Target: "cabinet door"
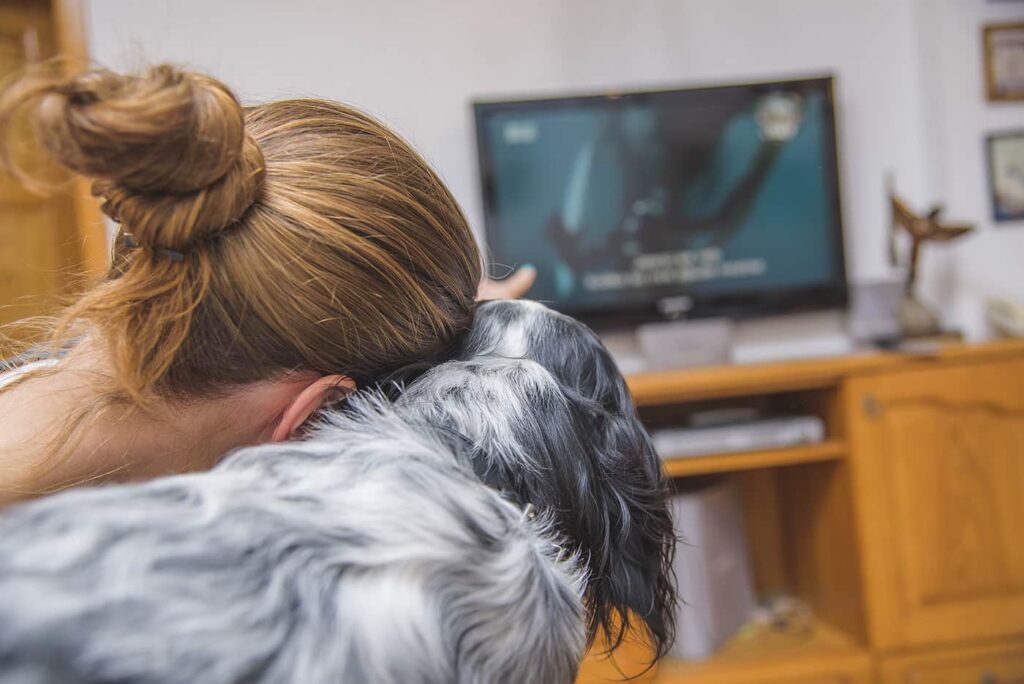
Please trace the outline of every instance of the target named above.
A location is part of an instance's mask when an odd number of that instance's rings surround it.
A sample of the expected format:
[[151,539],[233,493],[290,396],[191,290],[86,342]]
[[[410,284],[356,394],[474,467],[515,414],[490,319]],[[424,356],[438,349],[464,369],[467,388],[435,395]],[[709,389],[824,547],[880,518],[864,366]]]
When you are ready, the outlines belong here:
[[944,651],[887,659],[881,665],[881,684],[1018,684],[1024,681],[1024,642],[1014,645],[988,646]]
[[[78,283],[78,276],[83,270],[86,247],[98,253],[92,268],[97,271],[105,267],[106,242],[105,227],[94,199],[81,198],[82,211],[78,211],[73,188],[86,187],[86,181],[78,181],[72,186],[60,185],[60,191],[43,196],[30,192],[13,176],[0,172],[0,325],[19,319],[47,312],[61,294],[68,294]],[[22,72],[26,64],[55,54],[58,50],[55,12],[62,13],[66,30],[71,33],[74,18],[67,14],[78,3],[43,0],[3,0],[0,4],[0,81],[5,81]],[[54,170],[36,145],[15,144],[12,154],[25,168]],[[28,137],[29,121],[17,119],[12,138],[24,142]],[[46,175],[52,181],[60,180],[61,175],[55,172]],[[82,216],[81,226],[77,225],[80,212]],[[0,357],[7,350],[0,348]]]
[[854,476],[872,643],[879,647],[913,646],[965,638],[1001,636],[1024,633],[1024,360],[1008,360],[968,365],[937,365],[921,369],[853,379],[844,387]]

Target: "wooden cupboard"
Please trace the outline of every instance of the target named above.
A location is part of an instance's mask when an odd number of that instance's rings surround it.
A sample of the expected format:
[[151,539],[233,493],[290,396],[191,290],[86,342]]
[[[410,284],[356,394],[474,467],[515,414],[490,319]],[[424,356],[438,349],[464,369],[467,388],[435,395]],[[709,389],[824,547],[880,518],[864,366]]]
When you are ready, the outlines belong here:
[[864,495],[857,501],[865,545],[864,562],[871,643],[885,649],[960,641],[964,637],[998,637],[1024,633],[1024,359],[973,363],[926,370],[900,371],[850,380],[848,395],[855,478]]
[[[811,446],[666,461],[666,472],[675,479],[716,474],[738,479],[747,509],[747,532],[756,587],[761,594],[785,593],[802,599],[815,614],[813,626],[801,636],[741,632],[707,660],[696,664],[663,659],[638,680],[662,684],[748,682],[923,684],[1024,682],[1024,341],[1006,341],[977,345],[950,345],[928,354],[877,353],[795,362],[695,369],[637,375],[628,379],[643,418],[652,428],[673,423],[694,408],[755,404],[819,415],[826,424],[827,441]],[[586,660],[578,678],[581,683],[617,681],[643,669],[647,650],[635,643],[613,656],[614,663],[595,654]]]
[[[0,171],[0,325],[47,312],[60,295],[73,291],[83,278],[106,268],[108,252],[105,223],[85,180],[68,178],[47,195],[32,193],[13,177]],[[66,58],[67,69],[78,69],[86,65],[80,6],[73,0],[5,0],[0,6],[0,79],[5,82],[16,77],[28,64],[60,54]],[[43,157],[36,150],[18,145],[16,157],[30,164],[41,164]],[[28,132],[24,122],[18,122],[11,134],[15,140],[25,140]]]
[[883,661],[880,668],[879,684],[1018,684],[1024,681],[1024,644],[1019,640],[1007,642],[957,648],[947,648],[888,658]]

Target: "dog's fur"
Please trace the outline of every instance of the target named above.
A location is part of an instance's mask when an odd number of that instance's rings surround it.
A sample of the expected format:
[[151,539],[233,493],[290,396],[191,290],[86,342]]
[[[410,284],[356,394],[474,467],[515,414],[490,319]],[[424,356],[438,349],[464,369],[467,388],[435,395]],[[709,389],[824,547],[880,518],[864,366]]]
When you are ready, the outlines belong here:
[[172,477],[143,484],[74,490],[0,514],[0,680],[15,682],[395,682],[572,682],[586,642],[602,624],[615,629],[632,616],[640,617],[660,653],[672,639],[674,594],[669,571],[674,539],[657,458],[637,419],[621,376],[595,336],[580,324],[534,303],[494,302],[483,305],[458,357],[419,376],[392,402],[368,392],[328,415],[307,441],[239,450],[210,472]]
[[529,503],[554,515],[558,529],[588,558],[588,636],[592,639],[602,626],[613,647],[619,644],[634,617],[640,617],[658,656],[663,655],[674,638],[675,585],[672,564],[675,536],[666,504],[666,488],[659,459],[647,433],[637,417],[628,389],[614,362],[596,335],[580,322],[530,301],[498,301],[484,305],[458,358],[460,362],[441,365],[413,384],[398,402],[401,409],[422,415],[428,422],[472,439],[472,464],[482,479],[521,505]]

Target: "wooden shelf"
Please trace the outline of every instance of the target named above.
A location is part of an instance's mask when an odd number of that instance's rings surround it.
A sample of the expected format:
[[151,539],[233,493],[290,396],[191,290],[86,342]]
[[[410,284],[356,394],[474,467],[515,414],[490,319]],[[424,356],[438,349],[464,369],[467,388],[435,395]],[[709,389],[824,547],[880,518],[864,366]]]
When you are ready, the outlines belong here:
[[728,472],[842,459],[846,457],[847,449],[846,443],[841,440],[828,440],[820,443],[779,449],[711,455],[707,456],[676,458],[667,458],[663,460],[666,473],[670,477],[679,477]]
[[860,647],[844,634],[827,625],[818,623],[807,634],[793,634],[770,632],[747,635],[742,631],[706,661],[690,662],[668,659],[661,661],[650,683],[655,684],[722,684],[735,682],[776,681],[800,681],[817,673],[855,671],[869,667],[869,657],[865,649]]
[[[1024,418],[1024,339],[976,344],[953,344],[919,354],[881,353],[813,360],[675,370],[631,376],[628,380],[643,419],[652,427],[675,427],[695,411],[752,404],[782,414],[793,411],[816,415],[824,421],[831,441],[792,448],[665,460],[665,473],[674,478],[729,472],[741,494],[754,590],[759,598],[786,594],[803,602],[817,621],[802,633],[744,630],[702,663],[668,658],[651,665],[649,648],[629,640],[609,658],[595,647],[580,669],[578,684],[622,683],[624,674],[646,684],[873,684],[880,680],[976,680],[987,672],[1015,674],[1006,663],[1021,650],[1008,640],[1022,633],[1024,604],[1014,592],[1016,577],[988,573],[993,560],[1010,569],[1021,557],[1014,535],[1002,532],[1019,528],[1019,510],[1005,505],[1022,486],[1016,461]],[[997,639],[1002,646],[979,650],[972,642]],[[907,548],[911,555],[890,553],[892,548]],[[928,585],[929,597],[911,590]]]
[[698,400],[723,398],[835,387],[846,377],[895,370],[908,370],[924,367],[942,360],[971,360],[994,359],[1019,356],[1024,350],[1024,339],[994,341],[982,344],[949,344],[932,353],[868,352],[843,356],[791,361],[692,368],[634,374],[626,378],[637,406],[654,406]]
[[849,374],[889,364],[896,355],[872,353],[831,358],[752,364],[743,364],[681,369],[635,374],[628,377],[627,381],[636,404],[640,406],[660,405],[690,401],[824,388],[836,385]]
[[[629,681],[651,684],[748,684],[769,682],[773,684],[798,681],[834,681],[821,675],[833,673],[856,674],[870,670],[870,658],[865,648],[859,646],[843,632],[817,621],[807,632],[801,634],[742,630],[705,661],[688,661],[666,658],[658,662],[656,666],[644,672],[647,653],[642,647],[627,641],[614,656],[592,655],[585,660],[576,684],[607,684],[625,681],[622,676],[635,677]],[[845,676],[835,681],[861,682],[856,676],[849,679]]]

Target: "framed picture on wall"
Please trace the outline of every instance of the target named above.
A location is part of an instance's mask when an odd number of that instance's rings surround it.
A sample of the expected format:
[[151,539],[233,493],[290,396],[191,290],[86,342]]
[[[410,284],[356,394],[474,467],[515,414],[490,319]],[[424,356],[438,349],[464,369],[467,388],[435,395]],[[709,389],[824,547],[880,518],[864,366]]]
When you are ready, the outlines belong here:
[[1024,220],[1024,129],[997,133],[989,135],[986,141],[989,172],[989,180],[993,219],[998,222]]
[[987,25],[983,30],[984,64],[987,96],[990,101],[1003,101],[1024,100],[1024,22]]

